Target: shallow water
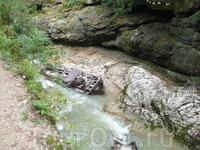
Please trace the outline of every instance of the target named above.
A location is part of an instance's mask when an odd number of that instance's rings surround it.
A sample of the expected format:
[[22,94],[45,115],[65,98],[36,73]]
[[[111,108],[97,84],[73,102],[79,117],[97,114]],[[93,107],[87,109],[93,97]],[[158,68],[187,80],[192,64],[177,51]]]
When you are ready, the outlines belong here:
[[61,120],[56,123],[57,127],[61,135],[65,136],[66,135],[70,137],[72,135],[76,135],[77,145],[90,150],[110,150],[113,143],[113,133],[117,137],[122,137],[123,133],[127,135],[124,141],[128,143],[134,141],[136,142],[140,150],[184,150],[179,143],[178,143],[172,138],[168,136],[163,133],[156,133],[150,132],[145,134],[138,132],[132,133],[134,132],[129,132],[130,125],[124,123],[118,120],[116,117],[102,111],[103,106],[105,102],[114,100],[114,98],[105,95],[95,96],[87,95],[79,93],[73,90],[68,88],[64,88],[58,85],[54,84],[47,80],[42,79],[43,86],[47,88],[47,85],[53,86],[55,87],[67,96],[72,100],[77,101],[75,102],[68,101],[66,105],[62,104],[58,104],[63,109],[59,112],[67,115],[67,119],[72,126],[76,126],[76,129],[69,129],[65,122],[66,120]]

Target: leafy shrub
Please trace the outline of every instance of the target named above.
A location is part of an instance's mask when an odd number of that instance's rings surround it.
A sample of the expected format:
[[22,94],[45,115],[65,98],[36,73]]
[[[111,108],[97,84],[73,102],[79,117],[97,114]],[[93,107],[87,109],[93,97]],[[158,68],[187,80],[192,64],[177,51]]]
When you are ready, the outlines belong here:
[[57,50],[48,48],[47,45],[48,45],[52,43],[50,39],[45,36],[47,35],[43,32],[36,29],[26,34],[18,34],[12,33],[12,35],[11,36],[4,33],[0,32],[0,48],[4,56],[5,55],[8,57],[12,57],[13,61],[18,61],[23,59],[36,60],[45,61],[46,58],[54,54],[56,54],[56,51]]
[[[131,11],[132,9],[132,5],[133,7],[134,2],[138,1],[142,1],[140,0],[102,0],[102,5],[104,5],[110,7],[114,11],[116,15],[120,15]],[[167,6],[170,6],[172,2],[175,2],[171,0],[145,0],[147,4],[148,3],[154,5],[163,5],[163,4]],[[180,0],[183,2],[188,2],[188,0]]]
[[27,80],[25,83],[28,90],[28,91],[33,93],[34,95],[35,93],[35,96],[42,99],[43,98],[42,93],[44,89],[43,88],[41,82],[38,81],[34,79],[30,79],[32,80]]
[[123,14],[128,12],[132,10],[132,6],[135,1],[136,0],[102,0],[102,4],[106,6],[111,7],[116,14],[117,15]]
[[35,78],[39,76],[39,73],[33,65],[34,64],[31,64],[29,60],[25,59],[24,60],[16,65],[18,74],[22,75],[26,80],[30,80]]
[[47,45],[48,45],[52,44],[51,40],[47,37],[46,33],[41,31],[37,28],[35,23],[32,20],[32,15],[31,15],[26,7],[26,0],[18,0],[20,1],[12,0],[0,0],[0,48],[2,55],[3,53],[4,60],[9,60],[14,62],[18,62],[21,60],[25,59],[34,60],[45,61],[47,57],[52,56],[50,55],[56,54],[56,50],[48,48]]
[[34,100],[32,101],[34,106],[38,108],[38,112],[42,115],[46,115],[54,120],[58,119],[61,116],[56,112],[55,112],[51,102],[52,102],[51,98],[43,88],[41,83],[34,78],[39,77],[39,73],[36,68],[36,62],[45,63],[49,57],[57,53],[57,49],[52,49],[48,47],[52,43],[50,39],[46,37],[46,34],[38,29],[35,24],[32,20],[32,17],[27,10],[29,10],[25,6],[25,0],[18,0],[20,1],[12,0],[0,0],[0,52],[3,59],[11,64],[16,67],[18,74],[22,76],[26,79],[25,83],[27,87],[29,92],[32,92]]
[[200,19],[200,11],[199,11],[195,13],[195,21],[199,21]]
[[18,33],[23,33],[28,32],[32,25],[31,20],[31,18],[29,14],[29,11],[26,6],[26,0],[18,0],[20,1],[12,0],[0,0],[0,24],[3,25],[12,25],[15,32]]
[[56,16],[57,19],[60,20],[65,19],[65,18],[61,13],[57,13]]
[[69,7],[70,7],[79,2],[81,1],[79,0],[67,0],[63,3],[64,6]]
[[48,103],[44,100],[33,100],[32,102],[34,106],[38,108],[39,109],[39,113],[40,111],[42,115],[47,114],[48,114],[48,111],[52,108],[50,108]]

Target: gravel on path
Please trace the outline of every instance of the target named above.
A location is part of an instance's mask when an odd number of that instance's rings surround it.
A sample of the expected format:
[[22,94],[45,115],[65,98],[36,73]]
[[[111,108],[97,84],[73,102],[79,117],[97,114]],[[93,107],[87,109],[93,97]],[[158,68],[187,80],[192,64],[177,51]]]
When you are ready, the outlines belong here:
[[38,116],[31,112],[32,106],[30,100],[29,102],[30,95],[27,91],[25,86],[23,84],[23,79],[19,77],[14,75],[11,71],[6,70],[4,67],[5,66],[3,61],[0,61],[0,150],[41,150],[46,149],[44,145],[37,141],[42,137],[45,137],[49,135],[57,135],[56,131],[52,127],[46,123],[37,124],[30,121],[30,118],[35,118]]

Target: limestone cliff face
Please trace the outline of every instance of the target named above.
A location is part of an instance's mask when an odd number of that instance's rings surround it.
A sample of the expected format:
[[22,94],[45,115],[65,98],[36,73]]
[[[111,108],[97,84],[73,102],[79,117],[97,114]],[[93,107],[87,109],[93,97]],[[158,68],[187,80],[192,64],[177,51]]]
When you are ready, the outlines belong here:
[[[130,53],[131,55],[152,61],[171,70],[194,76],[200,76],[200,25],[199,27],[200,19],[200,1],[196,0],[193,0],[186,2],[182,0],[170,1],[170,5],[168,7],[165,2],[158,5],[148,4],[145,0],[135,1],[132,12],[126,15],[115,17],[111,10],[99,5],[99,1],[88,1],[82,2],[81,8],[73,7],[75,8],[67,8],[63,7],[64,0],[60,0],[54,1],[46,0],[46,3],[40,3],[36,0],[31,3],[39,6],[43,13],[41,16],[36,19],[39,26],[54,40],[61,40],[67,43],[71,43],[81,45],[99,45],[119,48]],[[49,4],[49,2],[53,2],[53,4]]]

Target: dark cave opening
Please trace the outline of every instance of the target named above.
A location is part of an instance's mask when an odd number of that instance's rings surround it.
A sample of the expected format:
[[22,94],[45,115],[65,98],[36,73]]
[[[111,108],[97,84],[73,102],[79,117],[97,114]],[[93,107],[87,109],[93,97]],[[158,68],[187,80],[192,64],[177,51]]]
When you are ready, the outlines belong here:
[[37,4],[36,7],[37,11],[42,11],[42,7],[44,6]]
[[149,7],[145,5],[141,5],[139,6],[135,6],[133,7],[131,12],[129,13],[134,13],[141,12],[149,14],[155,14],[159,15],[163,22],[168,22],[172,20],[172,18],[176,17],[175,16],[174,12],[171,10],[156,10],[152,9]]

